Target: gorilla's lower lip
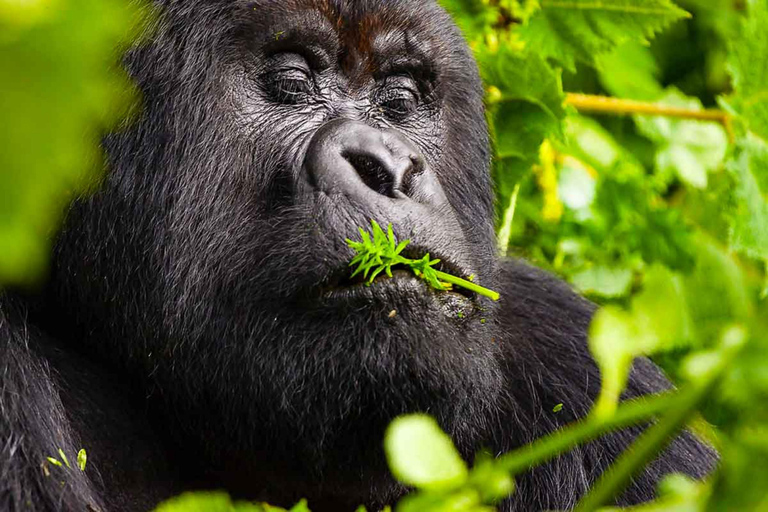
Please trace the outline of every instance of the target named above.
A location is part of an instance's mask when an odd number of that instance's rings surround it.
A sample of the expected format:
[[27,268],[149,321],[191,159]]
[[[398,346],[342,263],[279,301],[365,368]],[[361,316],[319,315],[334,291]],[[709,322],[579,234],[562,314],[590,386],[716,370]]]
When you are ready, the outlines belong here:
[[323,299],[330,301],[360,299],[373,299],[387,292],[410,292],[443,294],[453,296],[457,299],[470,302],[474,301],[474,292],[461,293],[465,290],[454,290],[442,292],[431,288],[429,284],[418,278],[410,271],[402,269],[394,269],[391,277],[384,274],[377,276],[373,283],[368,284],[362,281],[346,284],[339,284],[324,288],[321,294]]

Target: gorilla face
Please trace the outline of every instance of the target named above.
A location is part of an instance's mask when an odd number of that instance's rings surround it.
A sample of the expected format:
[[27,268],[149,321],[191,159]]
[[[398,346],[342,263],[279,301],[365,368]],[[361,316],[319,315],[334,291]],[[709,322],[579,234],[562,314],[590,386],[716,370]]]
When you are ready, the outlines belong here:
[[492,304],[472,294],[435,291],[403,270],[366,286],[349,279],[352,253],[344,241],[373,220],[392,225],[399,239],[410,239],[409,252],[441,258],[446,270],[493,288],[495,265],[488,144],[480,83],[474,63],[457,29],[434,1],[263,0],[202,2],[166,2],[153,43],[130,54],[128,63],[144,95],[144,112],[135,124],[106,142],[113,166],[103,193],[74,207],[60,241],[52,290],[58,303],[67,305],[62,316],[93,349],[132,374],[161,416],[160,426],[189,457],[190,472],[204,473],[247,495],[254,479],[295,478],[297,494],[306,494],[323,473],[325,492],[362,496],[378,483],[369,476],[386,474],[379,449],[384,427],[397,414],[422,410],[436,416],[466,453],[474,451],[486,436],[502,383]]

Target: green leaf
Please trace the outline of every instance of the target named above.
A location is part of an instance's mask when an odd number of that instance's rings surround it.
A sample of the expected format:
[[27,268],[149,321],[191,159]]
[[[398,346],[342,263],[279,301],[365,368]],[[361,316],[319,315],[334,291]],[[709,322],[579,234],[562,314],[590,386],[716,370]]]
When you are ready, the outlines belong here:
[[589,208],[593,203],[596,193],[596,180],[583,165],[577,165],[573,158],[565,162],[560,170],[558,182],[558,194],[560,199],[566,207],[572,210],[581,210]]
[[58,450],[58,453],[61,459],[68,468],[71,468],[70,464],[67,457],[63,450],[60,447]]
[[590,326],[589,345],[592,354],[600,369],[601,379],[601,390],[600,395],[594,407],[594,415],[601,417],[607,417],[613,414],[618,404],[619,398],[626,384],[633,358],[633,352],[630,345],[636,334],[632,315],[615,306],[606,306],[597,311]]
[[496,87],[501,94],[493,102],[524,101],[536,105],[555,121],[559,121],[565,118],[564,96],[560,71],[551,66],[536,52],[519,51],[510,45],[502,45],[494,50],[483,44],[476,52],[476,57],[481,68],[481,75],[486,85]]
[[0,126],[0,283],[29,283],[38,279],[46,267],[53,231],[60,222],[66,204],[75,196],[92,190],[100,178],[103,167],[99,143],[104,130],[114,126],[127,111],[133,97],[131,88],[125,74],[119,71],[118,56],[127,43],[138,33],[141,8],[147,3],[116,0],[93,2],[81,0],[54,0],[10,1],[0,2]]
[[87,454],[85,449],[80,449],[77,455],[77,463],[80,470],[84,472],[86,468],[87,462]]
[[396,478],[404,484],[426,490],[442,490],[454,488],[461,485],[467,480],[468,470],[451,440],[440,428],[435,420],[425,415],[411,415],[401,417],[392,422],[386,432],[384,446],[391,471]]
[[587,294],[593,294],[608,298],[623,297],[628,293],[632,284],[633,276],[632,269],[624,267],[613,267],[598,265],[577,272],[571,276],[570,281],[581,292]]
[[728,254],[714,243],[704,238],[699,238],[695,244],[697,260],[693,271],[684,277],[686,299],[691,317],[697,343],[704,344],[716,337],[727,326],[735,321],[746,322],[752,313],[751,301],[743,273],[732,255]]
[[[728,149],[728,138],[722,126],[716,123],[688,120],[682,120],[661,116],[636,116],[635,121],[641,133],[657,144],[656,165],[658,172],[665,174],[673,173],[691,186],[702,189],[708,186],[708,174],[721,169]],[[693,110],[704,110],[701,101],[695,98],[689,98],[675,90],[670,90],[658,103],[665,106],[686,108]]]
[[289,512],[310,512],[307,501],[306,500],[302,500],[297,504],[291,508]]
[[644,42],[676,20],[686,17],[687,13],[674,5],[670,0],[540,0],[541,10],[532,17],[527,25],[520,28],[519,36],[527,45],[545,57],[554,59],[570,70],[575,70],[576,60],[593,66],[596,56],[609,52],[626,41]]
[[663,95],[664,91],[659,82],[660,71],[656,60],[648,47],[636,41],[631,41],[617,47],[612,51],[596,58],[596,65],[600,81],[604,88],[614,96],[622,98],[646,101],[655,101]]
[[768,145],[755,137],[742,140],[734,158],[728,165],[728,169],[733,175],[737,183],[735,193],[737,200],[736,210],[733,214],[731,223],[730,244],[732,248],[762,261],[768,261],[768,203],[766,199],[766,190],[761,190],[759,176],[765,184],[768,171]]
[[768,61],[766,57],[768,53],[768,5],[764,0],[750,0],[748,7],[748,16],[742,25],[738,35],[729,41],[729,67],[733,80],[735,95],[730,97],[727,101],[746,123],[749,129],[764,139],[768,140]]
[[500,197],[507,200],[522,177],[539,159],[539,149],[546,138],[563,139],[564,104],[565,96],[563,92],[560,71],[553,68],[536,53],[519,51],[508,45],[503,45],[494,50],[485,45],[480,45],[476,52],[485,84],[489,88],[491,101],[488,110],[489,122],[494,141],[496,153],[494,172]]
[[589,346],[600,368],[603,385],[595,410],[597,415],[609,415],[614,412],[626,383],[633,358],[679,347],[690,342],[693,328],[687,305],[683,280],[664,267],[656,265],[647,272],[642,292],[635,296],[628,311],[614,306],[606,306],[597,312],[590,328]]
[[255,504],[243,503],[233,503],[227,494],[222,492],[199,492],[195,493],[186,493],[165,502],[159,505],[154,512],[285,512],[283,508],[267,507]]

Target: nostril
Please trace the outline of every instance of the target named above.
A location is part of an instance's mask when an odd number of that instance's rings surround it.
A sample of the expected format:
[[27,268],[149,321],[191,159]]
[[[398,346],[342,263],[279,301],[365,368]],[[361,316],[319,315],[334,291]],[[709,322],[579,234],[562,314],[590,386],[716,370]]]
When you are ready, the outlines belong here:
[[411,179],[415,168],[414,158],[396,159],[392,156],[384,163],[376,156],[360,154],[348,154],[343,157],[350,163],[367,187],[377,193],[391,198],[402,199],[408,197],[411,186]]
[[367,187],[382,195],[395,198],[395,193],[400,189],[396,174],[389,171],[374,157],[363,155],[346,155],[345,158],[351,164]]

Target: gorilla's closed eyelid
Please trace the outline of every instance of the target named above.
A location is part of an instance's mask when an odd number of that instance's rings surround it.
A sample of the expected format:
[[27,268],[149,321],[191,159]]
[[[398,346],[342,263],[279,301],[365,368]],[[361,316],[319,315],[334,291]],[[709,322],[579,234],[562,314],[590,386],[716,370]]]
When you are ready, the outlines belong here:
[[266,44],[264,48],[264,52],[269,58],[273,58],[278,55],[291,53],[299,55],[307,61],[312,68],[319,69],[324,69],[331,66],[332,60],[330,56],[333,52],[324,47],[326,43],[319,41],[314,41],[315,37],[304,37],[300,32],[292,32],[277,36],[277,39]]

